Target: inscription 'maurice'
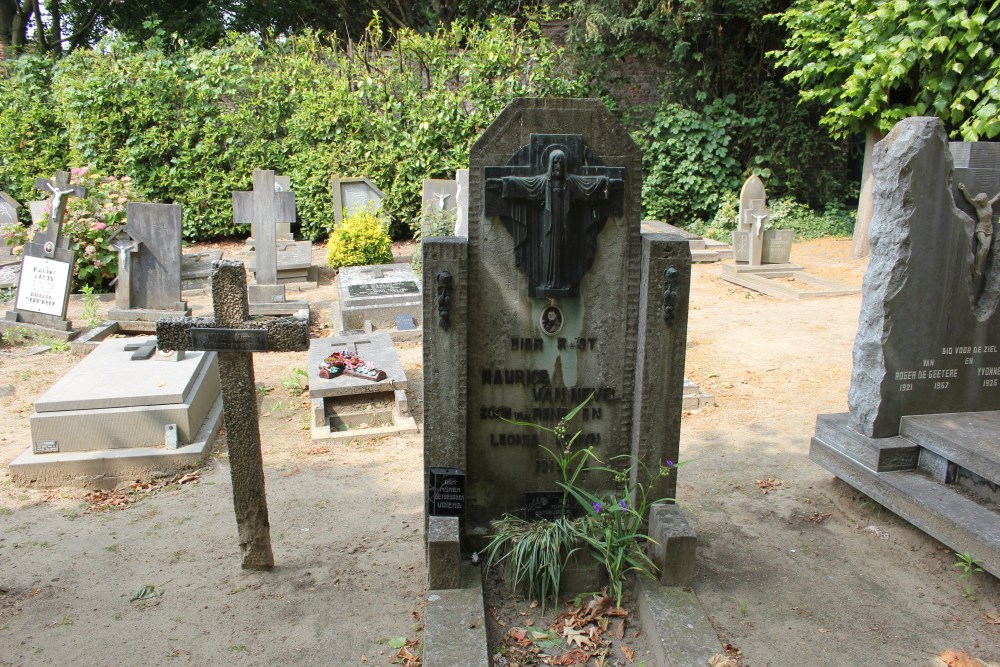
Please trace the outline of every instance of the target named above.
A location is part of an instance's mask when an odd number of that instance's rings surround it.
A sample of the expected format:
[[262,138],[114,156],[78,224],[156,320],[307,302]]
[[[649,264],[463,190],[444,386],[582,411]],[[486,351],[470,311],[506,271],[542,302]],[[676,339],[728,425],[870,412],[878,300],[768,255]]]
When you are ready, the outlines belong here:
[[484,169],[485,194],[484,214],[491,217],[499,215],[514,239],[516,265],[529,277],[528,296],[540,298],[572,297],[577,295],[580,281],[593,264],[597,235],[609,217],[623,215],[624,167],[604,167],[602,160],[584,144],[582,135],[531,134],[529,143],[516,151],[505,166],[489,166]]

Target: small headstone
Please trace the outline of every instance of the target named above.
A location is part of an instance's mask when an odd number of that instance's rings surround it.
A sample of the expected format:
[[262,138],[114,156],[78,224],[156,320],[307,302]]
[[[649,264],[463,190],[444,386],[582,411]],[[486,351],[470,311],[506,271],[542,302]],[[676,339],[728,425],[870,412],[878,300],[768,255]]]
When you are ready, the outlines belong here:
[[32,225],[37,227],[39,224],[47,219],[49,214],[49,200],[36,200],[28,202]]
[[[936,118],[912,118],[902,121],[875,147],[871,259],[865,276],[847,414],[819,416],[809,457],[956,551],[972,551],[986,570],[1000,577],[1000,513],[996,509],[1000,496],[1000,451],[994,442],[1000,422],[1000,262],[996,261],[994,241],[980,267],[978,230],[982,221],[957,187],[984,194],[986,202],[1000,190],[1000,160],[994,143],[949,144],[942,122]],[[990,210],[982,216],[995,226]]]
[[116,283],[116,305],[108,314],[108,319],[121,322],[130,321],[154,322],[161,317],[188,315],[190,310],[181,298],[182,255],[181,250],[182,228],[182,206],[174,204],[128,203],[126,213],[126,224],[111,241],[111,245],[118,253],[119,274]]
[[65,316],[67,307],[76,255],[69,247],[69,240],[62,232],[62,224],[68,197],[85,197],[88,189],[69,184],[69,172],[60,171],[52,180],[36,179],[36,188],[53,193],[46,230],[36,233],[34,241],[24,244],[15,309],[6,313],[6,319],[0,323],[0,328],[27,325],[64,340],[71,339],[75,334]]
[[343,178],[335,174],[330,181],[334,198],[334,211],[336,224],[339,225],[347,215],[352,215],[360,210],[371,207],[377,210],[381,208],[385,195],[379,188],[366,177],[357,177]]
[[397,317],[402,316],[416,322],[422,311],[421,282],[409,264],[386,264],[382,265],[351,267],[343,267],[338,274],[339,304],[338,321],[334,323],[338,331],[355,331],[362,330],[366,321],[370,321],[376,330],[397,330]]
[[432,211],[442,214],[454,214],[457,209],[457,200],[458,182],[450,179],[424,179],[422,187],[422,212],[426,213]]
[[194,290],[203,290],[210,287],[212,264],[222,259],[223,251],[216,250],[214,251],[183,254],[181,262],[181,281],[182,293]]
[[5,192],[0,191],[0,266],[4,266],[9,264],[20,263],[20,258],[13,255],[13,247],[6,243],[7,239],[3,231],[5,227],[19,226],[18,210],[22,206]]

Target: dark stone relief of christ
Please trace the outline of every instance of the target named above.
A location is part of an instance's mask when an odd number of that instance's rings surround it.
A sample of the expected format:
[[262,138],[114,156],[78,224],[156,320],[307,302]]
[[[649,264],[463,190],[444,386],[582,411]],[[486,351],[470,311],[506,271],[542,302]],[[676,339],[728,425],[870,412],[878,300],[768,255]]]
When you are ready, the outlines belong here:
[[529,296],[549,299],[577,296],[580,281],[592,266],[597,248],[597,237],[608,218],[623,215],[625,167],[606,167],[598,155],[584,144],[582,135],[564,135],[532,134],[529,143],[516,151],[505,166],[487,166],[484,170],[485,193],[484,210],[486,217],[499,216],[514,239],[515,263],[529,279]]

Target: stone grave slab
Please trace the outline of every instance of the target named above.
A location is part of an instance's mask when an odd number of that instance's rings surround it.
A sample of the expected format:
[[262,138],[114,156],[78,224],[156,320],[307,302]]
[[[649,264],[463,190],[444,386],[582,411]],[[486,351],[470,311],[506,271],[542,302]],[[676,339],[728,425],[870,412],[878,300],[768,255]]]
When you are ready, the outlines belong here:
[[[409,411],[406,394],[407,378],[392,343],[392,339],[387,333],[339,336],[311,340],[309,352],[309,392],[312,403],[312,440],[346,440],[384,435],[416,432],[416,424]],[[319,377],[320,364],[334,352],[346,351],[354,353],[377,368],[386,372],[386,380],[374,381],[344,374],[328,379]]]
[[191,312],[185,301],[181,300],[182,262],[181,242],[182,232],[182,213],[180,204],[128,203],[126,213],[127,224],[112,240],[111,246],[117,250],[119,273],[116,282],[116,304],[108,313],[108,319],[121,322],[136,321],[153,322],[162,317],[187,315]]
[[41,396],[30,419],[33,445],[10,465],[10,474],[17,484],[58,485],[66,483],[111,483],[122,478],[148,477],[154,472],[178,470],[203,458],[215,439],[222,415],[218,366],[215,353],[203,352],[167,355],[154,349],[155,337],[108,338]]
[[334,202],[335,224],[339,225],[346,215],[351,215],[369,205],[380,210],[386,195],[371,181],[366,177],[349,177],[345,178],[335,174],[331,180],[331,188],[333,192]]
[[708,239],[661,221],[649,220],[642,220],[642,233],[673,234],[680,235],[688,240],[692,257],[692,263],[714,263],[726,258],[732,258],[732,249],[729,245],[712,239]]
[[344,267],[338,272],[339,310],[335,315],[337,331],[359,331],[365,329],[365,322],[370,322],[375,330],[396,331],[397,316],[410,316],[419,324],[423,309],[422,298],[422,282],[409,264],[386,264],[372,266]]
[[988,209],[981,218],[960,193],[959,183],[992,197],[1000,190],[1000,163],[994,144],[950,145],[939,118],[912,118],[902,121],[875,147],[871,259],[865,277],[847,415],[819,415],[809,454],[813,460],[956,551],[972,551],[988,572],[1000,577],[1000,451],[993,436],[1000,417],[1000,262],[995,262],[993,242],[980,266],[978,227],[984,220],[994,224],[995,214]]
[[[311,287],[315,287],[318,279],[318,268],[312,264],[312,241],[279,241],[276,250],[277,283],[282,285],[308,283],[314,283]],[[252,275],[256,275],[256,252],[254,252],[248,263],[248,269]]]

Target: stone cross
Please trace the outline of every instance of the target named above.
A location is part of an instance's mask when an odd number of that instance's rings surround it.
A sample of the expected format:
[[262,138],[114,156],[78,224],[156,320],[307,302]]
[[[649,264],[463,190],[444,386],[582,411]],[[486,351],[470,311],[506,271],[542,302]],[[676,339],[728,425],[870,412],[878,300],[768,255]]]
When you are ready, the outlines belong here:
[[309,348],[308,321],[290,317],[250,320],[244,265],[237,261],[218,261],[213,264],[212,283],[214,318],[163,318],[156,323],[157,343],[160,349],[218,351],[222,389],[224,418],[227,436],[235,512],[244,569],[270,569],[274,563],[270,539],[252,352],[303,351]]
[[251,224],[254,231],[256,259],[256,283],[262,285],[277,285],[277,223],[291,223],[295,221],[295,193],[288,191],[277,191],[275,185],[275,172],[271,170],[254,170],[253,179],[253,192],[233,192],[234,220],[237,224]]
[[82,198],[87,196],[88,191],[85,187],[69,184],[70,172],[58,171],[53,179],[37,178],[35,184],[36,189],[53,193],[49,218],[49,223],[41,238],[36,238],[35,242],[42,245],[45,257],[50,258],[54,257],[57,244],[68,248],[68,241],[62,238],[61,230],[68,197],[74,196]]

